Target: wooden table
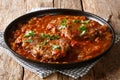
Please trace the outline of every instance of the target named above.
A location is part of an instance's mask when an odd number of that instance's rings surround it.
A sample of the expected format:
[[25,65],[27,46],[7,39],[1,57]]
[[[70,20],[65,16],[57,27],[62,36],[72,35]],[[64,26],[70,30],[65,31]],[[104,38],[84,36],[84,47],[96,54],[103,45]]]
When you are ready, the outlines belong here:
[[[65,8],[76,9],[85,11],[93,13],[105,18],[109,17],[111,14],[112,18],[110,20],[111,24],[117,33],[120,33],[120,0],[0,0],[0,31],[4,31],[4,30],[9,23],[16,18],[24,14],[34,8],[43,7],[50,7],[61,8]],[[75,80],[67,76],[63,75],[59,73],[56,73],[44,79],[39,78],[38,76],[21,66],[12,59],[12,58],[5,54],[5,51],[2,49],[0,49],[0,80]],[[120,42],[116,45],[115,45],[108,55],[107,55],[90,70],[88,74],[77,80],[120,80]]]

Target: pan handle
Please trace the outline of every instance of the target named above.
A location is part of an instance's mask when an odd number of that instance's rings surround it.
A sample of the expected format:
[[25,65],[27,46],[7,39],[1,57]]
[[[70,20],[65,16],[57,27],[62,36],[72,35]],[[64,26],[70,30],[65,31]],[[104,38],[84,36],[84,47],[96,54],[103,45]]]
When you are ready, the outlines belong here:
[[[119,34],[115,32],[115,44],[117,44],[120,40],[120,34]],[[108,18],[104,18],[104,20],[106,20],[109,24],[112,17],[112,15],[108,15],[110,16]]]
[[110,23],[112,16],[113,15],[109,15],[107,18],[103,18],[109,23]]

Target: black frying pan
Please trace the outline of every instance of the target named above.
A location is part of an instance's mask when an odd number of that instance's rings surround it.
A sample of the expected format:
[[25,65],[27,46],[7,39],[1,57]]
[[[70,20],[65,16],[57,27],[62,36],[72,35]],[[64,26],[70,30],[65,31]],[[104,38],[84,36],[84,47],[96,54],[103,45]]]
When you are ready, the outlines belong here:
[[[93,62],[94,61],[95,61],[100,58],[107,53],[108,53],[108,52],[112,47],[114,43],[115,39],[115,34],[113,29],[110,24],[103,19],[98,16],[95,15],[87,12],[79,11],[81,10],[66,9],[49,9],[47,10],[42,10],[34,12],[29,13],[19,17],[20,18],[15,19],[14,21],[9,24],[5,30],[4,35],[4,39],[7,46],[10,51],[17,57],[21,59],[30,63],[35,64],[39,66],[41,66],[53,68],[69,68],[74,67],[80,65],[82,65]],[[113,36],[113,38],[110,46],[109,47],[105,52],[98,56],[94,58],[84,61],[80,62],[76,62],[64,64],[46,63],[39,62],[28,59],[18,54],[10,48],[10,46],[8,40],[10,36],[11,32],[15,31],[17,28],[16,26],[19,26],[17,25],[21,23],[23,24],[25,23],[33,17],[41,17],[45,15],[48,15],[46,14],[53,15],[72,15],[83,16],[81,15],[88,17],[86,18],[92,19],[100,23],[101,24],[106,24],[108,27]]]

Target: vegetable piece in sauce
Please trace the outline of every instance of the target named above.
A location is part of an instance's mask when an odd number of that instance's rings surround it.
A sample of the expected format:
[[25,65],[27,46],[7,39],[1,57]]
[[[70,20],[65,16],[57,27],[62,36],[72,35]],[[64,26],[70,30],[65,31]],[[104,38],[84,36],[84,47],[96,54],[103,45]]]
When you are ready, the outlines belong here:
[[87,29],[83,23],[78,29],[81,33],[80,32],[80,36],[82,36],[86,33]]
[[31,38],[25,41],[26,42],[31,43],[33,40]]
[[80,32],[84,31],[88,30],[87,29],[83,23],[78,29]]
[[50,35],[50,40],[59,39],[61,38],[57,35],[52,35],[51,37]]
[[65,18],[62,20],[61,20],[59,29],[64,29],[67,25],[67,19]]
[[71,21],[74,23],[78,23],[80,21],[76,19],[75,19]]
[[43,46],[47,44],[48,44],[49,40],[47,40],[42,42],[41,43],[42,47]]
[[35,34],[32,30],[27,32],[26,32],[24,36],[25,37],[31,37],[35,35]]
[[83,36],[87,30],[87,29],[84,24],[80,24],[82,25],[77,29],[81,32],[80,36]]
[[86,24],[90,22],[90,20],[87,20],[83,21],[82,19],[81,23],[84,24]]
[[80,36],[82,36],[87,32],[85,30],[81,32]]
[[51,44],[53,50],[57,49],[61,49],[62,48],[58,45]]
[[49,40],[48,40],[41,42],[40,45],[37,45],[38,48],[42,48],[41,47],[48,44],[49,42]]
[[46,38],[50,40],[53,40],[61,38],[57,35],[55,35],[49,36],[51,35],[47,34],[42,33],[41,36],[42,38]]
[[41,33],[41,38],[49,38],[51,36],[48,34]]

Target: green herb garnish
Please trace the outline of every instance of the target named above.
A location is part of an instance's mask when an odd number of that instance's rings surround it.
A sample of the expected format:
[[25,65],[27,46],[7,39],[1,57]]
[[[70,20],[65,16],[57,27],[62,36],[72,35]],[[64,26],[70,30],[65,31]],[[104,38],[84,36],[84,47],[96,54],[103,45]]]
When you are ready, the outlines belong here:
[[58,45],[51,44],[53,50],[57,49],[61,49],[62,48]]
[[41,38],[49,38],[51,36],[48,34],[41,33]]
[[50,40],[58,39],[61,38],[57,35],[52,35],[54,36],[50,36]]
[[41,42],[41,44],[39,44],[43,46],[47,44],[48,44],[49,40]]
[[25,33],[24,37],[31,37],[35,35],[36,34],[32,31],[29,31]]
[[80,32],[84,31],[88,30],[87,29],[83,23],[78,29]]
[[87,20],[83,21],[82,19],[81,23],[84,24],[86,24],[90,22],[90,20]]
[[49,42],[49,40],[47,40],[42,42],[38,45],[36,46],[39,48],[40,48],[45,45],[47,45]]
[[65,18],[62,20],[61,20],[59,29],[64,29],[67,25],[67,19]]
[[51,35],[42,33],[41,36],[42,38],[46,38],[50,40],[58,39],[61,38],[57,35],[55,35],[49,36]]
[[30,43],[34,40],[31,39],[29,39],[24,42],[26,42]]
[[80,21],[76,19],[71,21],[74,23],[78,23]]
[[77,29],[81,32],[80,36],[82,36],[86,33],[87,29],[84,24],[80,24],[82,25]]
[[84,35],[86,31],[82,31],[80,35],[81,36],[83,36]]

